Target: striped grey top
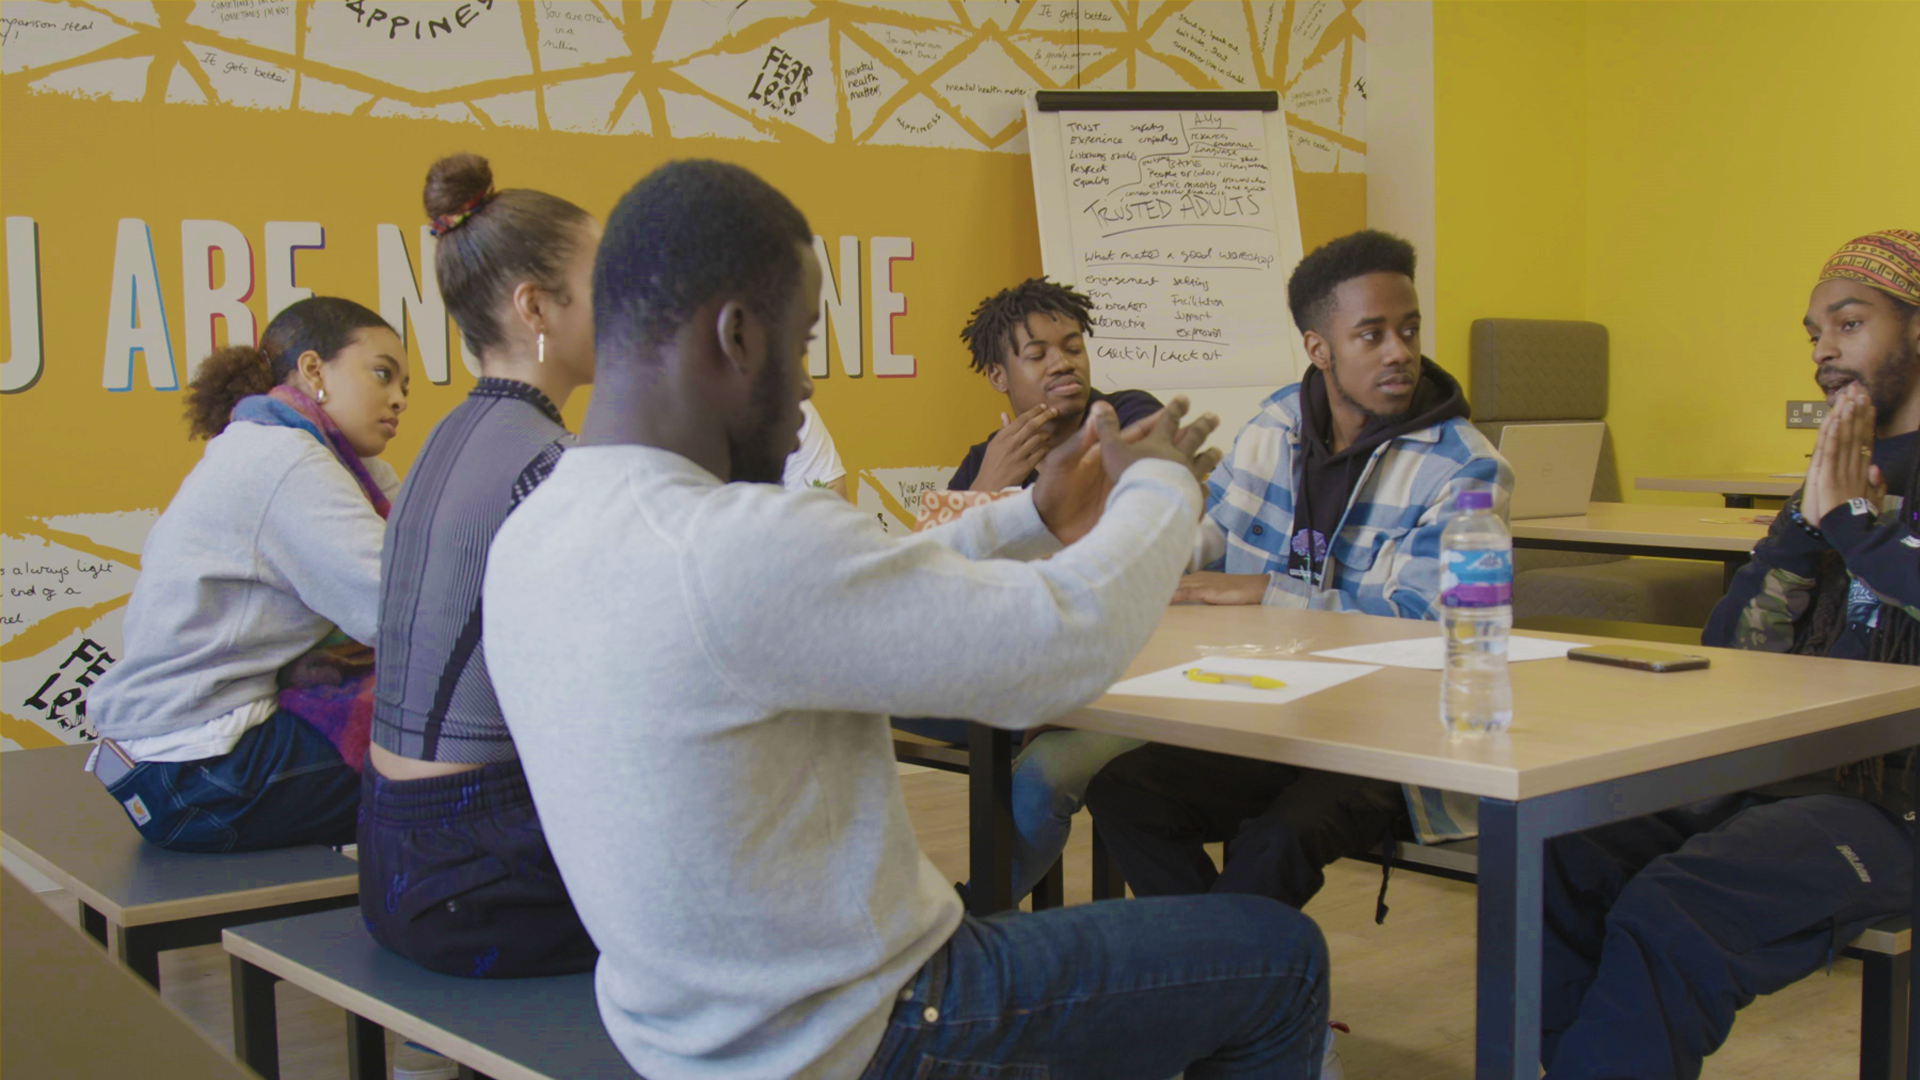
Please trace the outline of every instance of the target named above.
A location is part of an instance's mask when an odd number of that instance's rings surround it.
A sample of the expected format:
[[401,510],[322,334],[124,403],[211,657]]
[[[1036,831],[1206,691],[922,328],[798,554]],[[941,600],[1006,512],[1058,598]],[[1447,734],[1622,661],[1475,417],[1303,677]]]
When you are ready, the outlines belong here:
[[464,763],[511,761],[517,755],[488,674],[481,634],[481,591],[490,544],[509,512],[545,478],[571,440],[557,409],[541,391],[518,381],[484,378],[432,431],[391,509],[382,558],[380,615],[372,741],[387,751],[412,759]]

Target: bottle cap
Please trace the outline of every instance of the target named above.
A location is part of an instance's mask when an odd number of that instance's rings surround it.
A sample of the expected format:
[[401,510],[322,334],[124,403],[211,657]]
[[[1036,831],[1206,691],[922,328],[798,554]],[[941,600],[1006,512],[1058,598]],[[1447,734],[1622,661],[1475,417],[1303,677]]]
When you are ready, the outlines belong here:
[[1490,510],[1493,505],[1493,497],[1491,493],[1483,491],[1463,491],[1456,494],[1455,505],[1456,510]]

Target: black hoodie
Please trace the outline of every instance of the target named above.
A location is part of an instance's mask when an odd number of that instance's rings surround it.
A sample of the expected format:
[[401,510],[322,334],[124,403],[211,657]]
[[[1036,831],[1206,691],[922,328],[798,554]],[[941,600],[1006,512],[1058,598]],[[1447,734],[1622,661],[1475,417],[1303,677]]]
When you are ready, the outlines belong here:
[[1334,430],[1326,380],[1318,367],[1310,368],[1301,385],[1301,451],[1297,461],[1294,491],[1295,531],[1290,543],[1287,574],[1308,583],[1319,582],[1329,547],[1374,450],[1391,439],[1437,425],[1455,417],[1468,418],[1471,410],[1458,382],[1431,360],[1423,357],[1421,374],[1408,413],[1369,420],[1352,444],[1336,454],[1331,448]]

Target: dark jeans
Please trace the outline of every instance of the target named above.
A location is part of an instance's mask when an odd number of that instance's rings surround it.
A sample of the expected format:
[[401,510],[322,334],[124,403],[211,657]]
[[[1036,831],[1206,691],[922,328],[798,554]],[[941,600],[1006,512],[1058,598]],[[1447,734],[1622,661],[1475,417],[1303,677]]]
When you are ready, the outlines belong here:
[[1297,912],[1260,897],[1225,896],[1103,902],[1030,914],[1013,912],[982,919],[968,918],[900,994],[884,1037],[862,1080],[1166,1080],[1183,1072],[1187,1080],[1311,1080],[1319,1076],[1327,1029],[1327,955],[1318,927]]
[[549,850],[520,763],[516,760],[448,776],[398,781],[381,776],[368,762],[359,835],[360,902],[369,931],[383,946],[436,972],[470,977],[505,978],[569,974],[591,970],[599,954],[574,909]]
[[227,755],[188,762],[142,762],[107,790],[128,812],[143,838],[165,849],[202,853],[223,853],[317,844],[342,845],[353,841],[361,781],[326,737],[294,714],[281,710],[245,733]]
[[[1365,853],[1389,838],[1408,834],[1408,813],[1400,785],[1154,743],[1116,758],[1089,783],[1085,797],[1106,846],[1137,896],[1162,896],[1210,892],[1266,895],[1298,909],[1324,886],[1323,868],[1336,860]],[[1225,842],[1224,868],[1217,870],[1202,845]]]
[[1835,952],[1876,921],[1908,910],[1913,871],[1911,837],[1884,812],[1864,801],[1834,794],[1773,801],[1750,793],[1553,839],[1547,846],[1542,1008],[1542,1055],[1549,1080],[1695,1080],[1706,1057],[1724,1043],[1738,1009],[1829,965]]

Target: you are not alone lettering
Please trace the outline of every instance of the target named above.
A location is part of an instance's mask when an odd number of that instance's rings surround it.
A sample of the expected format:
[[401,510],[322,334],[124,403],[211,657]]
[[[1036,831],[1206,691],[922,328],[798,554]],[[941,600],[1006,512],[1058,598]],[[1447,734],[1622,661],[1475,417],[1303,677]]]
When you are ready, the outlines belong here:
[[[180,275],[163,279],[147,221],[124,217],[117,225],[108,310],[100,349],[102,389],[114,392],[132,391],[138,369],[152,390],[176,391],[191,380],[199,364],[219,343],[256,343],[266,321],[291,304],[314,294],[296,281],[302,252],[324,259],[328,232],[320,222],[265,222],[256,259],[255,239],[227,221],[192,219],[180,221]],[[816,379],[830,376],[830,342],[846,377],[912,378],[917,373],[914,355],[896,350],[894,319],[909,312],[908,298],[895,288],[895,264],[915,259],[915,241],[905,237],[869,237],[863,264],[860,237],[842,236],[833,254],[824,238],[814,237],[814,250],[822,265],[821,330],[809,348],[809,372]],[[450,349],[457,350],[465,370],[477,377],[479,368],[450,327],[435,271],[435,239],[423,225],[411,250],[400,225],[375,224],[375,292],[377,310],[417,351],[420,375],[436,385],[450,382]],[[44,372],[47,347],[42,315],[42,237],[33,217],[6,218],[7,298],[11,331],[10,353],[0,365],[0,394],[31,390]],[[185,375],[178,369],[170,311],[182,314]],[[264,322],[249,305],[258,288],[265,292]],[[69,356],[76,350],[70,342],[52,343]],[[64,253],[57,242],[46,255],[57,258]]]

